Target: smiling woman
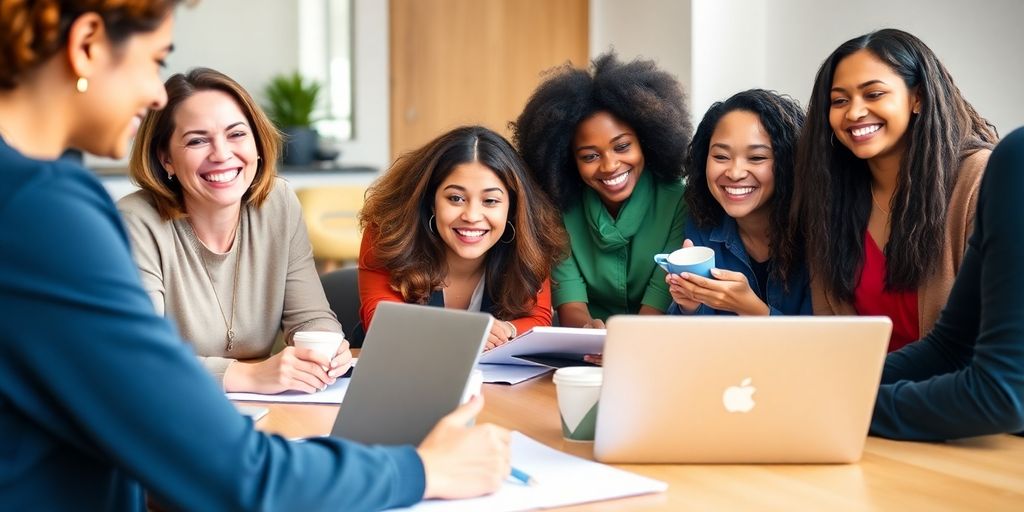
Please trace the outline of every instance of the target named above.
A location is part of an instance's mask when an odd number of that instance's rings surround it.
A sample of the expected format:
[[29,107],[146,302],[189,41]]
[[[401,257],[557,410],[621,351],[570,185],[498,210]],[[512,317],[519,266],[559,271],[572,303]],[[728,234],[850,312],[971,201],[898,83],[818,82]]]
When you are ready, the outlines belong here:
[[520,157],[505,139],[487,128],[472,126],[452,130],[417,150],[402,156],[368,192],[360,220],[364,233],[359,261],[359,278],[362,324],[368,328],[378,303],[382,301],[407,302],[490,313],[496,319],[485,347],[492,348],[533,327],[551,324],[549,273],[565,249],[564,233],[558,221],[556,211],[529,176]]
[[[163,111],[151,113],[142,124],[132,156],[131,176],[144,189],[119,200],[145,287],[159,312],[175,320],[184,337],[193,343],[202,362],[227,391],[279,392],[287,390],[314,391],[330,384],[347,369],[351,356],[344,342],[332,361],[310,350],[289,346],[297,331],[342,331],[329,307],[313,265],[312,255],[297,199],[286,183],[274,177],[280,136],[249,94],[230,77],[203,67],[167,79],[168,105]],[[282,327],[289,347],[271,356],[271,349]]]
[[888,315],[895,322],[889,350],[895,350],[931,331],[947,299],[962,260],[973,222],[982,174],[996,136],[995,130],[963,97],[951,76],[929,47],[914,35],[895,29],[884,29],[854,38],[840,45],[823,63],[816,77],[799,149],[791,236],[806,235],[815,314]]
[[684,195],[690,216],[686,224],[686,245],[706,246],[714,250],[716,267],[712,272],[713,280],[687,273],[665,276],[675,303],[668,312],[677,314],[795,315],[811,313],[810,291],[800,242],[789,240],[787,230],[789,208],[793,190],[796,143],[805,118],[800,106],[792,99],[767,90],[754,89],[740,92],[711,106],[699,124],[685,160],[685,176],[690,185]]
[[590,70],[561,66],[536,88],[513,126],[515,141],[532,174],[561,210],[571,246],[570,254],[552,271],[554,303],[563,327],[603,327],[603,320],[614,314],[661,314],[673,303],[663,276],[651,257],[681,247],[684,217],[682,173],[683,150],[689,142],[691,127],[682,89],[674,77],[647,60],[622,63],[613,52],[596,57]]

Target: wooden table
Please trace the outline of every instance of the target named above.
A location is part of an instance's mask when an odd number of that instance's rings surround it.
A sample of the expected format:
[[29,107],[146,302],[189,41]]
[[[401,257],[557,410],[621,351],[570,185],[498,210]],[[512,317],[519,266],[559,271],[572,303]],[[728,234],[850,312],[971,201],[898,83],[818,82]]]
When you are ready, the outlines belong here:
[[[869,437],[862,462],[848,465],[622,465],[618,467],[670,483],[667,493],[596,503],[565,509],[594,511],[627,510],[898,510],[902,511],[933,510],[1024,511],[1024,438],[1001,434],[940,444],[901,442]],[[514,386],[484,384],[485,408],[479,419],[520,431],[552,447],[586,458],[592,458],[592,444],[563,441],[553,384],[549,375]],[[271,412],[256,425],[262,430],[292,437],[326,435],[331,430],[338,406],[286,404],[269,404]]]

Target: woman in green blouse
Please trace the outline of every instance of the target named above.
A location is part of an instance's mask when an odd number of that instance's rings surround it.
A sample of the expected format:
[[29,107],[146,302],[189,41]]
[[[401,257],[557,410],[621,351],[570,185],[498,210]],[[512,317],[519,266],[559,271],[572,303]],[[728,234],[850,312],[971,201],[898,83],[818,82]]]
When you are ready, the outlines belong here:
[[604,319],[615,314],[662,314],[672,302],[662,272],[654,263],[652,256],[681,247],[684,221],[682,163],[692,130],[681,89],[674,77],[647,60],[621,63],[612,52],[596,58],[590,70],[562,67],[537,88],[513,126],[515,142],[535,177],[561,209],[572,252],[553,272],[553,305],[557,308],[560,325],[574,327],[604,327]]

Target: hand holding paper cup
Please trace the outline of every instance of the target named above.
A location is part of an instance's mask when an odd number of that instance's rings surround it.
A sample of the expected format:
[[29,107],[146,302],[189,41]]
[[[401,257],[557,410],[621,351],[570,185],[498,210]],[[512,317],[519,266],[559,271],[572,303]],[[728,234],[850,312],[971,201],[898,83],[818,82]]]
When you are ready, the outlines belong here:
[[[324,331],[300,331],[295,333],[292,339],[296,348],[302,348],[311,350],[322,355],[329,361],[333,359],[344,339],[343,335],[339,333]],[[323,369],[327,372],[327,367]]]
[[715,267],[715,257],[713,249],[701,246],[683,247],[669,254],[656,254],[653,260],[670,274],[679,274],[686,272],[708,278],[712,278],[711,269]]
[[555,385],[563,432],[563,438],[570,441],[594,441],[598,406],[603,377],[602,368],[598,367],[565,367],[557,370],[552,378]]

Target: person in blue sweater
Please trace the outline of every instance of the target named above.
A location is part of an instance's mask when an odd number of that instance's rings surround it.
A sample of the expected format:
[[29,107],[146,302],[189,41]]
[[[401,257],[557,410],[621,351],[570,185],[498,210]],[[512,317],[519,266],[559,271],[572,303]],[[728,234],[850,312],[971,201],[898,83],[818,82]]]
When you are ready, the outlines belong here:
[[440,421],[420,446],[366,446],[326,436],[295,443],[256,431],[235,409],[166,319],[156,315],[132,259],[128,239],[112,200],[94,175],[76,163],[57,159],[68,146],[115,158],[125,155],[128,140],[146,110],[162,108],[167,99],[158,71],[171,49],[173,0],[67,0],[59,2],[0,2],[0,228],[0,510],[145,510],[147,496],[162,506],[185,510],[376,510],[413,504],[424,498],[468,497],[494,491],[509,473],[508,432],[492,425],[466,426],[483,405],[477,398]]
[[738,93],[724,101],[713,104],[702,119],[690,144],[684,168],[687,185],[684,196],[688,210],[684,246],[705,246],[714,250],[716,267],[710,279],[689,273],[669,274],[665,278],[674,301],[668,314],[808,315],[812,313],[808,274],[803,262],[801,244],[787,234],[789,207],[794,185],[795,148],[804,119],[804,113],[794,100],[771,91],[754,89]]
[[999,433],[1015,433],[1024,430],[1024,272],[1019,268],[1024,260],[1024,210],[1020,199],[1024,194],[1024,128],[1018,128],[999,143],[991,154],[981,183],[973,232],[949,298],[934,328],[923,338],[887,356],[870,429],[871,434],[894,439],[917,440],[943,440]]

